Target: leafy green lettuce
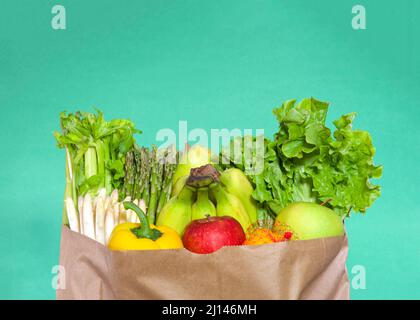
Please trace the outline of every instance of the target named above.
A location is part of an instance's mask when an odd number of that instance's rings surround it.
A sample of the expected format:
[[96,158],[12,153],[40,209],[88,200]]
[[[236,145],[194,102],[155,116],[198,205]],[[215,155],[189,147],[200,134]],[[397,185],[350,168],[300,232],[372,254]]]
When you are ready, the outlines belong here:
[[275,135],[273,141],[264,139],[264,165],[262,173],[254,174],[242,164],[233,164],[243,169],[255,186],[253,196],[258,203],[275,215],[285,206],[293,202],[300,201],[322,203],[336,211],[341,216],[348,216],[351,210],[358,212],[363,212],[380,196],[380,187],[372,183],[371,179],[380,177],[382,173],[382,167],[373,165],[373,159],[375,152],[369,133],[365,131],[351,129],[355,114],[351,113],[343,116],[334,122],[335,128],[333,134],[325,123],[329,104],[312,98],[307,98],[296,104],[295,100],[287,101],[273,111],[279,123],[279,130]]

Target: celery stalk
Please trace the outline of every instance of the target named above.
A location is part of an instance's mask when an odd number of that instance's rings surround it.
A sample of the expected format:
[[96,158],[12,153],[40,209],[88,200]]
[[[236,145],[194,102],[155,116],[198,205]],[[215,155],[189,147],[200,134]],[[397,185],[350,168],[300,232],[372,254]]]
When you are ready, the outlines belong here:
[[[110,194],[113,189],[119,189],[123,185],[125,157],[127,152],[134,146],[134,134],[139,132],[130,120],[120,119],[105,121],[102,111],[97,110],[97,115],[85,112],[68,113],[64,112],[60,113],[60,124],[61,132],[54,132],[58,147],[66,149],[66,185],[63,199],[72,199],[76,210],[82,212],[78,204],[78,197],[87,195],[94,196],[102,187],[106,194]],[[69,223],[66,207],[64,205],[63,216],[63,224]]]
[[101,139],[96,142],[96,146],[97,166],[97,173],[101,178],[101,182],[99,186],[97,187],[101,188],[105,188],[105,148],[104,143]]
[[94,147],[89,147],[86,152],[84,156],[85,160],[85,177],[88,178],[89,178],[97,174],[97,161],[96,152]]
[[[75,177],[74,172],[74,168],[70,150],[70,146],[65,148],[66,160],[66,184],[65,189],[64,200],[71,198],[73,201],[76,210],[76,214],[78,218],[77,211],[77,194]],[[65,205],[63,208],[63,224],[67,225],[69,224],[69,220],[68,213]]]
[[105,179],[104,177],[105,187],[108,195],[112,192],[112,175],[108,166],[111,159],[110,150],[110,140],[111,139],[108,138],[104,139],[104,155],[105,175]]
[[[73,191],[73,185],[70,173],[71,171],[71,161],[69,153],[67,146],[65,149],[66,153],[66,164],[65,168],[66,176],[66,181],[64,197],[64,204],[66,200],[66,199],[70,197],[71,199],[73,194],[72,189]],[[63,207],[63,212],[62,221],[63,225],[68,225],[69,223],[67,211],[65,204]]]

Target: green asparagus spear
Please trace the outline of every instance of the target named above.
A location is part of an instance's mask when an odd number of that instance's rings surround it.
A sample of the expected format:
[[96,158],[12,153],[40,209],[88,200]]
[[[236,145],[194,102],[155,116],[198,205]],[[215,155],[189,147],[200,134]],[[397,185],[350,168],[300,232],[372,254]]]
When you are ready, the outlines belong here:
[[157,212],[159,214],[163,207],[169,199],[171,194],[172,180],[173,175],[176,168],[176,151],[169,146],[165,151],[163,163],[164,163],[162,183],[161,191],[159,195],[159,199],[158,203]]
[[138,199],[138,201],[141,197],[141,188],[143,184],[141,173],[141,151],[139,147],[135,146],[133,150],[134,159],[135,167],[134,173],[135,175],[135,179],[133,192],[132,199]]
[[[143,184],[143,188],[142,192],[141,199],[143,199],[147,207],[149,206],[150,184],[150,169],[149,150],[146,148],[142,148],[141,151],[141,168],[143,179],[142,177]],[[147,213],[148,215],[148,211],[147,209]]]
[[157,204],[157,197],[159,190],[159,180],[160,180],[158,176],[159,174],[158,170],[159,162],[156,155],[156,150],[157,152],[156,146],[153,146],[149,157],[150,163],[150,169],[151,173],[150,182],[150,194],[149,203],[148,207],[147,214],[149,221],[149,223],[154,224],[155,222],[155,216]]
[[133,151],[129,151],[126,155],[125,172],[125,178],[124,185],[125,197],[129,196],[131,197],[133,196],[133,192],[135,179],[135,164],[134,155]]

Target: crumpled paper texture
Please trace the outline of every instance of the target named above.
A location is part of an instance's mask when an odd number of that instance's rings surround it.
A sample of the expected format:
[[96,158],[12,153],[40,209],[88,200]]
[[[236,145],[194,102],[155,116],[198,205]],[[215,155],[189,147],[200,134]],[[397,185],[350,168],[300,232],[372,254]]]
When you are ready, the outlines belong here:
[[72,231],[63,225],[62,232],[60,254],[60,263],[65,269],[65,289],[58,289],[56,293],[57,299],[172,299],[176,300],[191,299],[205,300],[210,299],[243,299],[247,300],[274,299],[349,299],[349,283],[346,267],[348,249],[347,236],[311,240],[293,241],[256,246],[225,247],[212,254],[200,255],[189,252],[185,249],[175,250],[133,251],[111,251],[99,243]]

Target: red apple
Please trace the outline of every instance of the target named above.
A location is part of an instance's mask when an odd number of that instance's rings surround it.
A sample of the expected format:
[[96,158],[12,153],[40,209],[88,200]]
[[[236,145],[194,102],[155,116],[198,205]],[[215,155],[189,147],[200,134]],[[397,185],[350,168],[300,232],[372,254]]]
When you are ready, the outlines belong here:
[[211,253],[219,249],[224,246],[241,245],[246,239],[245,234],[239,222],[233,218],[228,216],[214,217],[207,216],[209,217],[192,221],[186,228],[183,237],[184,247],[190,251],[201,254]]

